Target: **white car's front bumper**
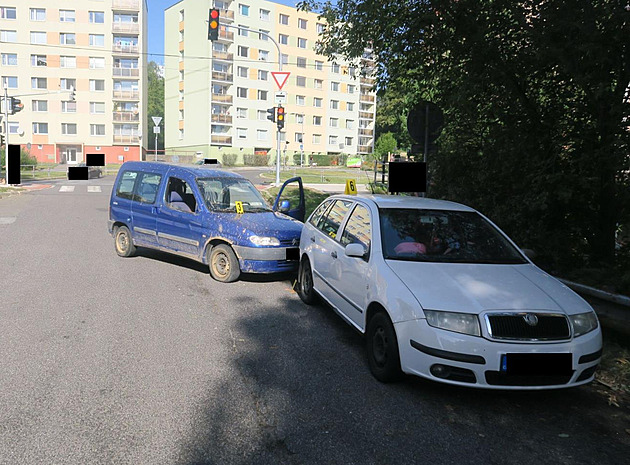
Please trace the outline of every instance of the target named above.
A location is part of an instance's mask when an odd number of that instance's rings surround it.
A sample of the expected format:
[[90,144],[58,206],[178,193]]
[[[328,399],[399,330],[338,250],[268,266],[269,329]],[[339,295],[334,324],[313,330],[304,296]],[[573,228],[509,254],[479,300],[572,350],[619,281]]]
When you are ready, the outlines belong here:
[[[499,341],[447,331],[429,326],[425,319],[395,323],[401,361],[401,366],[404,372],[447,383],[471,387],[494,389],[552,389],[572,387],[587,383],[592,380],[601,357],[602,341],[600,328],[581,336],[560,342],[537,342]],[[524,359],[529,366],[523,371],[516,373],[507,366],[508,362],[520,362]],[[565,373],[549,373],[549,366],[565,365]],[[566,354],[549,356],[537,355],[529,358],[507,354]],[[570,359],[570,370],[568,361],[563,365],[560,360]]]

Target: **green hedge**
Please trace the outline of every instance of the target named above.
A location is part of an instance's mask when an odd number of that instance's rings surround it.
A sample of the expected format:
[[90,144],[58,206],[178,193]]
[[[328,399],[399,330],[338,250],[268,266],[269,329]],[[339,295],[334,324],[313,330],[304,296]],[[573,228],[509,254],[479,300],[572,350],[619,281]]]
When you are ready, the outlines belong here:
[[244,154],[243,158],[245,166],[267,166],[269,162],[269,154],[262,155],[260,154]]

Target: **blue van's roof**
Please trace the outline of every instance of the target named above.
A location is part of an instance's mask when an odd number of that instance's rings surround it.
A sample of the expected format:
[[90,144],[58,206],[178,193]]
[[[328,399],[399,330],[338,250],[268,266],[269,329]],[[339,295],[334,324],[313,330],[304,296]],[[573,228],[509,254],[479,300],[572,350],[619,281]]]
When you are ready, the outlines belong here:
[[172,168],[188,172],[197,178],[214,177],[226,177],[243,178],[245,177],[237,173],[222,170],[212,169],[204,167],[191,166],[158,162],[127,161],[123,164],[120,169],[140,169],[156,170],[165,172]]

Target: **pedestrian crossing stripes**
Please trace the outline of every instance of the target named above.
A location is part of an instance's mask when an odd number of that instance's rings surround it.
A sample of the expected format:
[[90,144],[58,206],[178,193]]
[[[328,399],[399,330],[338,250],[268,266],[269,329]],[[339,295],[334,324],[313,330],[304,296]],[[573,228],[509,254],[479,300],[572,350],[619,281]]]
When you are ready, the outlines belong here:
[[[72,185],[63,185],[59,188],[59,192],[74,192],[76,186]],[[97,185],[98,186],[87,186],[87,192],[90,193],[101,193],[102,191],[102,187]]]
[[101,192],[101,186],[87,186],[87,191],[90,192]]
[[59,192],[73,192],[75,188],[75,186],[65,186],[65,185],[60,187]]

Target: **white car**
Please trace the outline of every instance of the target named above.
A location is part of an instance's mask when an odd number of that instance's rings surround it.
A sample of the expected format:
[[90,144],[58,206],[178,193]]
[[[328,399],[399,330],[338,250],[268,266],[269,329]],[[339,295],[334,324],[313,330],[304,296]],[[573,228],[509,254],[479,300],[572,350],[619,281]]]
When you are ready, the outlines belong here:
[[300,264],[297,287],[300,298],[309,305],[321,297],[347,322],[366,335],[367,358],[373,375],[382,382],[398,379],[402,372],[452,384],[485,388],[516,389],[544,389],[572,387],[590,382],[602,356],[602,337],[598,320],[590,305],[564,285],[534,265],[514,243],[487,218],[473,209],[457,203],[413,197],[377,195],[336,195],[322,202],[306,222],[300,239]]

